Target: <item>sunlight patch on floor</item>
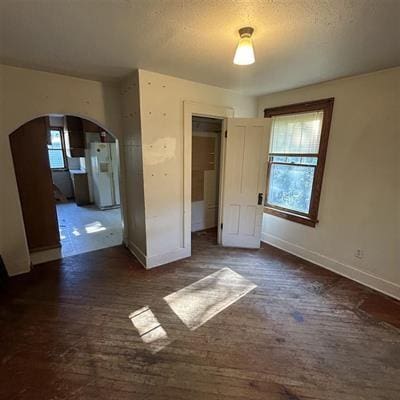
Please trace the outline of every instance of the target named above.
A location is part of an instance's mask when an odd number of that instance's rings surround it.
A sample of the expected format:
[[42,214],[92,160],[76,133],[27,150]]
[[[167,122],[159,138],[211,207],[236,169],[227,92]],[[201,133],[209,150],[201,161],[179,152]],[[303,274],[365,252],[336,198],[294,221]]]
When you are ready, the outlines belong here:
[[85,229],[86,233],[90,234],[106,230],[106,227],[103,226],[101,222],[97,221],[94,222],[86,225],[85,224]]
[[229,268],[224,268],[196,282],[163,298],[173,311],[190,330],[195,330],[213,317],[257,287],[257,286]]
[[56,203],[59,226],[60,236],[62,246],[61,251],[63,257],[74,255],[118,245],[122,243],[122,230],[121,213],[120,209],[100,210],[94,205],[82,206],[78,206],[72,201],[67,203]]
[[143,342],[148,345],[152,353],[156,353],[162,349],[170,343],[167,333],[161,325],[149,307],[147,306],[137,310],[129,315],[129,317],[137,331]]

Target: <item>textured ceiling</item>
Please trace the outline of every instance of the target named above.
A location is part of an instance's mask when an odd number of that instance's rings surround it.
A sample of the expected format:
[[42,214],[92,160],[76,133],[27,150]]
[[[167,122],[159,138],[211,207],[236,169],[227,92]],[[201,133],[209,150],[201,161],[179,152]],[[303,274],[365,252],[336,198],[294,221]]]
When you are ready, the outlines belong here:
[[[249,94],[268,93],[341,77],[400,65],[400,0],[288,0],[284,1],[170,0],[0,0],[0,61],[7,64],[102,80],[114,80],[124,76],[134,69],[141,68],[240,91]],[[238,66],[231,64],[238,38],[237,29],[248,24],[255,28],[254,41],[257,62],[251,66]]]

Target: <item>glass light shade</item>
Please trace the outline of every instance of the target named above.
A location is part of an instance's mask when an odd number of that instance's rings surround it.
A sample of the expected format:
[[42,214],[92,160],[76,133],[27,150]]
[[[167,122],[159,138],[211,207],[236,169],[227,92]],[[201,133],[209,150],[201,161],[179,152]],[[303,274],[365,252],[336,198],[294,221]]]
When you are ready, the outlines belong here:
[[254,63],[255,61],[254,51],[252,41],[253,40],[249,37],[242,37],[239,42],[238,46],[235,53],[233,63],[237,65],[249,65]]

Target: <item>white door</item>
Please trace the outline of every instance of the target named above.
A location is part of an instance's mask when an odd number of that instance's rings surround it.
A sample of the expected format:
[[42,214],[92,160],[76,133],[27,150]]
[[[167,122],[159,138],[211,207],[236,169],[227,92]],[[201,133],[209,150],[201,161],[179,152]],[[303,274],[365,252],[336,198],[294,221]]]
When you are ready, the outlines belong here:
[[227,125],[227,136],[225,146],[224,187],[223,191],[222,240],[222,245],[227,246],[253,248],[260,248],[263,209],[268,157],[268,150],[271,122],[270,118],[255,119],[239,118],[228,118]]

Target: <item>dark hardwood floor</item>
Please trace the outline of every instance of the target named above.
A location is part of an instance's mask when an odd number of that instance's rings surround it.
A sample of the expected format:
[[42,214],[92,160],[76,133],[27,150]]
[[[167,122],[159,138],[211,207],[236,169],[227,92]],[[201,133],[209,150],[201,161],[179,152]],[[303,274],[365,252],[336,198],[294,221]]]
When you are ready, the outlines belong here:
[[[241,399],[284,400],[400,400],[400,307],[399,303],[342,277],[266,245],[259,251],[219,248],[210,233],[193,235],[193,256],[189,259],[151,270],[146,272],[124,247],[116,247],[76,256],[38,266],[30,274],[14,278],[0,299],[0,399],[46,400],[75,399],[139,400],[144,399],[230,400]],[[189,329],[167,303],[164,297],[224,268],[228,268],[258,286],[195,329]],[[156,349],[145,334],[141,336],[129,317],[135,311],[142,316],[142,323],[158,322],[161,326],[150,327],[150,334],[165,334],[169,339]]]

